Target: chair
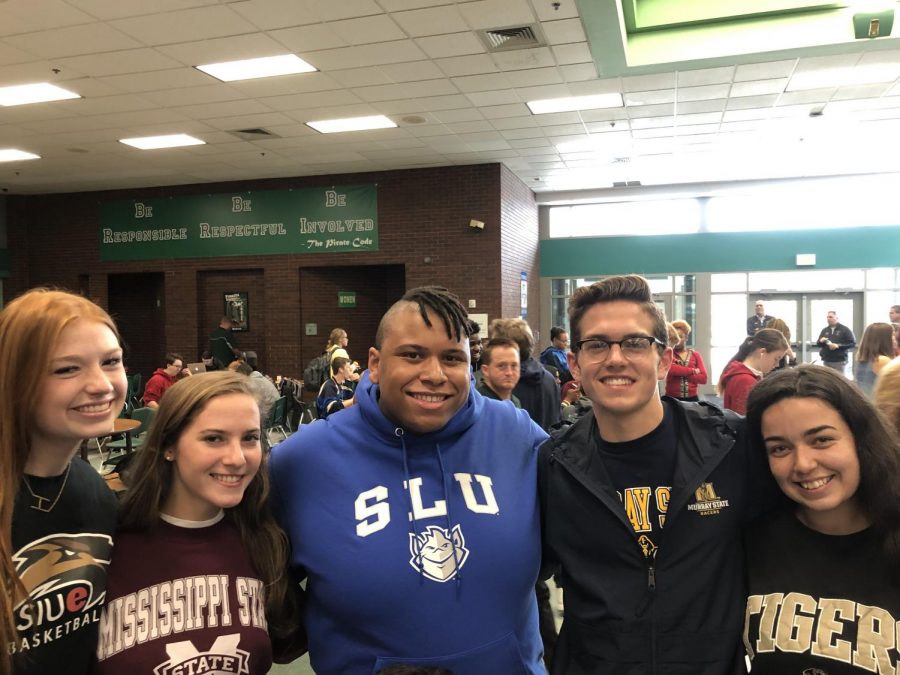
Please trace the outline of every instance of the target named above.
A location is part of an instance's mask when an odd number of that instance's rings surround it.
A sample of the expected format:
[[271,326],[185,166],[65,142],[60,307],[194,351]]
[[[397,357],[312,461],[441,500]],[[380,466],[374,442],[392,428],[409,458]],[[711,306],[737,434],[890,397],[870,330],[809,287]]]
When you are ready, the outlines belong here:
[[[147,407],[133,409],[131,419],[141,422],[140,426],[131,431],[131,450],[136,451],[141,448],[146,437],[146,433],[150,426],[155,416],[155,409]],[[127,437],[122,439],[108,442],[105,446],[109,452],[109,456],[102,462],[103,466],[117,466],[128,454],[127,450],[129,446]],[[112,457],[112,451],[120,451],[123,453]]]
[[142,397],[143,393],[142,388],[142,377],[140,373],[135,373],[135,374],[127,376],[128,387],[126,397],[126,403],[130,404],[134,410],[142,406]]
[[264,430],[267,438],[271,444],[271,435],[278,432],[282,436],[281,441],[287,438],[291,435],[285,428],[287,412],[287,397],[281,396],[273,404],[266,421]]

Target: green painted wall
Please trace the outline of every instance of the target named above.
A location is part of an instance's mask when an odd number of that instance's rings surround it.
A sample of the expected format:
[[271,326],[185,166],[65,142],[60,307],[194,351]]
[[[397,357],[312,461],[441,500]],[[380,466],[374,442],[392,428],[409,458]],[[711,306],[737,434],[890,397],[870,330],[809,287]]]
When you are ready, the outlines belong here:
[[[542,277],[578,277],[632,273],[650,274],[671,273],[728,272],[810,269],[900,267],[900,227],[870,227],[864,228],[804,231],[722,233],[705,233],[685,235],[581,238],[543,240],[540,244],[540,273]],[[796,268],[795,256],[799,253],[814,253],[817,257],[816,268]]]

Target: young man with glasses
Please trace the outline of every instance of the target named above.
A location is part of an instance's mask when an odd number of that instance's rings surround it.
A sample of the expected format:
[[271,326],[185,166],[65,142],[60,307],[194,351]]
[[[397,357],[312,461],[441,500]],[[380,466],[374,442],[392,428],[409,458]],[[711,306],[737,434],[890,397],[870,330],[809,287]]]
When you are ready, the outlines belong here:
[[742,525],[759,512],[765,484],[771,486],[764,457],[750,459],[741,417],[702,403],[685,403],[659,395],[658,381],[664,379],[673,358],[663,314],[654,304],[647,280],[635,275],[609,278],[577,290],[568,304],[573,344],[568,363],[591,403],[593,410],[546,442],[538,462],[546,575],[555,571],[566,592],[566,613],[551,672],[564,674],[653,672],[716,675],[744,672],[741,639],[744,600],[744,559],[740,535]]

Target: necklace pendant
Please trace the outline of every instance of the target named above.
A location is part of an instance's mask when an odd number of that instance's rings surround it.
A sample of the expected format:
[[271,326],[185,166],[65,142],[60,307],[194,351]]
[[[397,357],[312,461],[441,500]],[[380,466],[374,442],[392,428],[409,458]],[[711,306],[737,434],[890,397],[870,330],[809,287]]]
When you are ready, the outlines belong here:
[[44,502],[49,504],[52,501],[48,498],[46,498],[36,494],[33,494],[33,497],[37,500],[37,504],[30,505],[30,508],[41,512],[47,513],[51,512],[53,506],[47,507],[44,506]]

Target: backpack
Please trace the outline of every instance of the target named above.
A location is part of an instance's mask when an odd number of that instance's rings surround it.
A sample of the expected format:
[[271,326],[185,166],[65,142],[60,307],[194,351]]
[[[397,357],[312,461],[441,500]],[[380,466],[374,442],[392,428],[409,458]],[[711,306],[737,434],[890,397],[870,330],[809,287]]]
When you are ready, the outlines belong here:
[[317,393],[326,379],[330,363],[329,354],[323,353],[310,361],[304,370],[302,375],[304,390]]

